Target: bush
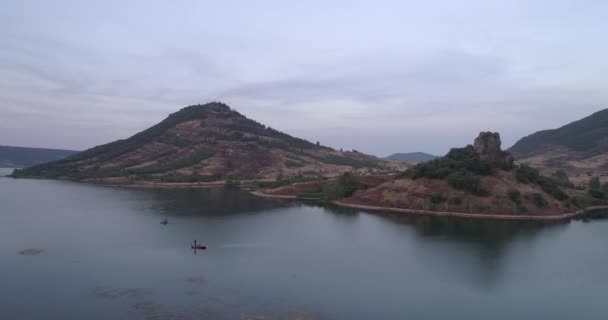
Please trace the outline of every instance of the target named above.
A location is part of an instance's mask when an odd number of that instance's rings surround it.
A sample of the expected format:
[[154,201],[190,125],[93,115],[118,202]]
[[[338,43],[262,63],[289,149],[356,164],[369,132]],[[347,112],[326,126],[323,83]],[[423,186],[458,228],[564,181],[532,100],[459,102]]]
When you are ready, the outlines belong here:
[[430,202],[434,204],[439,204],[444,202],[448,199],[441,193],[432,193],[430,197]]
[[589,184],[589,189],[592,190],[598,190],[598,192],[601,188],[601,186],[600,181],[598,176],[594,176],[590,179]]
[[471,192],[473,194],[481,196],[488,196],[489,192],[484,188],[479,177],[474,175],[469,172],[463,171],[454,172],[447,177],[448,184],[454,188]]
[[598,189],[590,189],[589,191],[588,189],[588,194],[592,197],[596,199],[604,199],[605,197],[605,193],[602,191]]
[[540,177],[540,175],[539,171],[527,165],[523,164],[522,163],[515,171],[515,176],[517,180],[521,183],[527,184],[530,183],[537,183]]
[[507,193],[507,197],[513,202],[517,204],[520,204],[521,202],[521,193],[516,189],[509,189]]
[[570,188],[574,188],[574,185],[570,181],[567,174],[562,170],[558,170],[553,173],[551,178],[562,187]]
[[334,200],[349,197],[355,192],[363,187],[356,176],[349,172],[347,172],[337,178],[334,182],[330,183],[323,187],[323,192],[325,200]]
[[556,199],[562,201],[568,199],[569,196],[551,179],[546,177],[541,176],[539,182],[538,180],[538,184],[544,192],[548,193]]
[[543,191],[549,194],[558,200],[562,201],[567,199],[568,195],[560,188],[560,184],[554,179],[540,175],[539,171],[527,165],[521,164],[515,171],[515,176],[517,180],[521,183],[528,184],[535,184],[541,187]]
[[543,196],[539,193],[536,193],[532,194],[532,200],[535,205],[540,208],[545,207],[549,204],[548,203]]
[[454,148],[444,157],[426,162],[420,163],[406,171],[403,175],[415,179],[419,178],[440,179],[445,179],[452,173],[456,171],[465,171],[475,175],[489,175],[493,173],[497,167],[491,162],[480,159],[479,155],[471,145],[464,148]]
[[462,205],[463,201],[463,198],[458,196],[455,196],[451,198],[449,202],[450,202],[450,204],[458,205]]

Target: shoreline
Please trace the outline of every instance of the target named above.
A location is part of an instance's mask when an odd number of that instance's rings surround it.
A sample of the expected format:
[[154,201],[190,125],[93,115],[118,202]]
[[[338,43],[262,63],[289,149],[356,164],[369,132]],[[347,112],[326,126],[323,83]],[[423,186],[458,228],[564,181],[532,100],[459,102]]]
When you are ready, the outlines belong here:
[[[135,188],[158,189],[174,189],[197,188],[202,188],[225,187],[225,181],[218,181],[216,182],[187,183],[151,183],[153,182],[145,183],[119,184],[92,183],[94,184],[102,186],[124,188]],[[89,183],[88,181],[83,183]]]
[[[328,203],[341,207],[373,211],[378,211],[409,214],[414,215],[423,215],[439,217],[450,217],[470,219],[492,220],[515,221],[567,221],[578,217],[595,210],[608,209],[608,206],[593,206],[578,210],[574,212],[549,215],[524,215],[502,214],[476,213],[453,212],[409,209],[393,207],[373,206],[348,203],[340,201],[333,201]],[[296,196],[286,195],[272,195],[254,191],[249,192],[257,196],[268,198],[299,200]]]
[[[581,216],[589,212],[596,210],[607,210],[608,206],[593,206],[578,210],[574,212],[558,214],[544,215],[534,215],[528,214],[524,215],[504,214],[475,213],[423,210],[392,207],[374,206],[359,204],[348,203],[339,200],[325,203],[332,204],[340,207],[373,211],[378,211],[418,215],[422,215],[441,217],[452,217],[470,219],[516,221],[567,221]],[[155,182],[127,183],[123,184],[117,183],[111,184],[88,181],[78,181],[84,183],[108,187],[126,188],[161,189],[211,188],[226,187],[225,181],[201,182],[189,183],[191,182],[177,183]],[[243,182],[248,182],[242,180],[240,185],[235,186],[256,196],[260,197],[287,200],[305,200],[293,195],[275,195],[267,194],[262,192],[249,190],[243,186]]]

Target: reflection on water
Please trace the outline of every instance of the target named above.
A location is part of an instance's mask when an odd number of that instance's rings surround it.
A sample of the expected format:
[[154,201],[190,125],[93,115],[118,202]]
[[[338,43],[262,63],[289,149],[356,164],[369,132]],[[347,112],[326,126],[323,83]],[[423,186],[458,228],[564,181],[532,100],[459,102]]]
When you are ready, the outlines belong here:
[[[122,189],[56,181],[4,179],[0,180],[0,274],[10,274],[0,287],[0,313],[4,318],[29,319],[57,318],[66,319],[414,319],[605,319],[608,314],[603,298],[608,292],[603,284],[608,263],[608,250],[603,244],[608,233],[608,221],[551,225],[521,222],[467,220],[385,213],[370,214],[357,210],[322,205],[259,198],[237,189],[150,190]],[[190,245],[194,239],[209,245],[209,249],[193,255]],[[34,257],[17,254],[26,248],[39,248],[45,252]],[[169,225],[158,224],[163,217],[169,218]]]
[[169,216],[221,216],[237,214],[263,212],[263,211],[285,206],[293,205],[292,203],[283,201],[273,201],[254,196],[239,189],[233,188],[207,188],[203,189],[187,189],[139,190],[154,200],[155,209]]

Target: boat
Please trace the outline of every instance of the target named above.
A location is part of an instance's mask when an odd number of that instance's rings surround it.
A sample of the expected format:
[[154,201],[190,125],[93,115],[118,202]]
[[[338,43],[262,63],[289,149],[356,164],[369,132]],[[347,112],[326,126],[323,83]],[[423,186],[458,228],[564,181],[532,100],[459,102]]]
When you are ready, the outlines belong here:
[[165,225],[168,224],[168,221],[166,218],[159,223]]
[[199,244],[193,245],[195,244],[191,245],[191,248],[195,250],[205,250],[207,249],[207,245]]

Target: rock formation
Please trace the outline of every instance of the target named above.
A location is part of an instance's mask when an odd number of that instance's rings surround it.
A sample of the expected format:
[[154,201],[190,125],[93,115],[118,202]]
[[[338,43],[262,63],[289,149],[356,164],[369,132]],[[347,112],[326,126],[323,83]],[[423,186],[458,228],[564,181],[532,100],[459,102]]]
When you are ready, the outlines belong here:
[[509,166],[512,166],[514,160],[512,156],[507,152],[501,149],[501,141],[500,136],[498,132],[481,132],[474,142],[474,148],[479,155],[481,159]]

